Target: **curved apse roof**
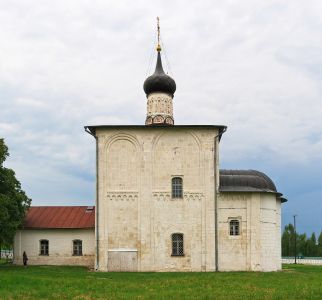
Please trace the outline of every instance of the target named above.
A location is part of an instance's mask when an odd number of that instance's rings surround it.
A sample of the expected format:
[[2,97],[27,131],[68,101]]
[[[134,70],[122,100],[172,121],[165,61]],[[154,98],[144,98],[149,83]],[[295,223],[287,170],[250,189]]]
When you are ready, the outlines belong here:
[[281,200],[281,202],[286,202],[288,199],[283,198],[281,193],[278,193],[275,185],[273,181],[265,174],[261,172],[254,170],[220,170],[220,192],[258,192],[275,193]]

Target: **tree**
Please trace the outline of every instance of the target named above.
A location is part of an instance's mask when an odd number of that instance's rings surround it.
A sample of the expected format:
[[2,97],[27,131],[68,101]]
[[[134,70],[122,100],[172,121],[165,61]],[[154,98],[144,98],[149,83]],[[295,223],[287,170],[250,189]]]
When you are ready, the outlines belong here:
[[307,237],[305,233],[303,234],[297,234],[297,254],[300,256],[307,256],[308,254]]
[[282,256],[294,256],[294,239],[295,235],[294,226],[291,224],[289,224],[285,226],[284,231],[282,235]]
[[307,256],[314,257],[317,255],[317,251],[316,238],[315,233],[312,233],[311,237],[307,241]]
[[[316,236],[314,231],[309,239],[306,234],[300,234],[296,233],[297,249],[297,255],[307,257],[315,257],[317,256],[322,257],[322,231],[320,234],[318,240],[316,240]],[[295,237],[295,233],[294,228],[292,224],[289,224],[285,226],[282,236],[282,256],[294,256],[295,248],[295,243],[294,245]]]
[[317,256],[318,256],[322,257],[322,230],[321,232],[318,239],[318,244],[317,248],[318,248],[317,252]]
[[282,235],[282,256],[290,256],[290,234],[285,225],[285,228]]
[[24,191],[21,189],[21,185],[19,181],[15,178],[15,173],[12,169],[6,168],[3,165],[6,159],[9,155],[8,147],[5,144],[3,139],[0,139],[0,245],[11,245],[13,241],[14,235],[16,231],[22,224],[24,218],[26,210],[29,208],[31,201],[26,195]]

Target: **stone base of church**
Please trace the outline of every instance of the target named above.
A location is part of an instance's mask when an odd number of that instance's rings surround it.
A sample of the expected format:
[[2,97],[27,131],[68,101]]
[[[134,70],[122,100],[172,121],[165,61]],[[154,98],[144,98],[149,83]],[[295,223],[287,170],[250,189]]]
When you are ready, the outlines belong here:
[[[81,256],[77,257],[69,256],[50,256],[46,257],[34,256],[29,256],[28,259],[28,265],[55,265],[76,266],[85,266],[90,268],[94,268],[94,263],[95,259],[93,254],[88,256]],[[18,258],[14,258],[14,264],[18,265],[22,265],[23,263],[22,259],[23,258],[19,257]]]

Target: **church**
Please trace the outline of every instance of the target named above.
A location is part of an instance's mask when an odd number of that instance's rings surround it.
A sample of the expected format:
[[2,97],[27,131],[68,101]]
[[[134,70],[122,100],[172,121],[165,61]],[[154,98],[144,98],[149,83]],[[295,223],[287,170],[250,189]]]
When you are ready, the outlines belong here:
[[16,233],[14,245],[14,263],[22,264],[22,253],[26,251],[30,264],[83,265],[91,267],[98,271],[165,272],[260,271],[276,271],[281,269],[281,204],[287,201],[277,190],[272,180],[262,172],[251,170],[219,170],[219,148],[221,139],[227,128],[222,125],[174,125],[173,106],[176,82],[162,70],[161,48],[158,41],[156,71],[145,80],[143,88],[147,99],[146,125],[107,125],[85,126],[85,131],[94,137],[96,144],[96,207],[30,207],[23,228]]

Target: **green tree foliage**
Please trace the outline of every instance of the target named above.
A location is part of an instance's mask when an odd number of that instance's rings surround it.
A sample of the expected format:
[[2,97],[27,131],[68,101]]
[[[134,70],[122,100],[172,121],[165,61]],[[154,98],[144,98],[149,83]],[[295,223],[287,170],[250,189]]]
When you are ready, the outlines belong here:
[[[307,237],[305,233],[303,234],[297,234],[297,254],[300,256],[308,256],[308,254]],[[293,256],[294,254],[295,250],[294,252],[293,250]]]
[[0,245],[8,245],[12,244],[15,232],[22,223],[25,215],[26,209],[30,206],[31,200],[26,196],[25,192],[21,189],[21,185],[19,181],[15,178],[15,172],[11,169],[5,168],[3,165],[4,162],[9,155],[8,147],[5,144],[3,139],[0,139]]
[[296,233],[296,238],[294,228],[292,224],[289,224],[285,226],[282,236],[282,256],[295,256],[295,237],[296,239],[296,254],[299,256],[310,257],[314,257],[318,256],[322,257],[322,231],[320,234],[318,240],[316,240],[316,236],[314,232],[309,239],[306,234],[300,234]]
[[307,240],[307,250],[308,256],[312,256],[313,257],[317,256],[318,249],[316,241],[315,233],[312,233],[311,237]]
[[321,257],[322,257],[322,230],[321,232],[318,239],[318,253],[317,255]]
[[293,256],[294,254],[294,228],[292,224],[289,224],[285,226],[284,231],[282,235],[282,256]]

